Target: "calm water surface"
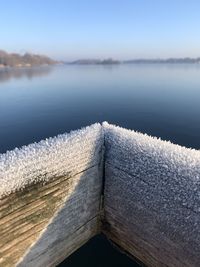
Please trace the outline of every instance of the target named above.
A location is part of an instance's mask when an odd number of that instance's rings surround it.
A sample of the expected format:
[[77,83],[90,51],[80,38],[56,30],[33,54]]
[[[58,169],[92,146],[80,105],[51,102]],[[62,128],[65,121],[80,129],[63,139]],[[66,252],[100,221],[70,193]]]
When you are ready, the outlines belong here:
[[106,238],[102,235],[97,235],[96,237],[92,238],[89,242],[67,258],[64,262],[59,265],[58,267],[138,267],[142,266],[135,262],[124,254],[115,249]]
[[105,121],[146,133],[189,147],[200,149],[200,65],[124,65],[102,66],[78,66],[73,65],[48,68],[40,68],[19,70],[0,70],[0,153],[36,141],[88,125],[92,123]]

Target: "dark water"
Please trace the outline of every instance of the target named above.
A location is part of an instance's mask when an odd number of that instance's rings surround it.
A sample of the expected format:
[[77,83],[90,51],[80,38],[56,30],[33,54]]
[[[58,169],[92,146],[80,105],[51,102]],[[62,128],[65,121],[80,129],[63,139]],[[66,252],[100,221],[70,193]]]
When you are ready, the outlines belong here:
[[[98,121],[105,121],[160,137],[185,146],[200,149],[200,65],[120,65],[118,66],[62,66],[50,68],[43,68],[8,70],[0,70],[0,153],[39,140],[85,126]],[[112,248],[108,242],[104,239],[97,237],[67,259],[63,266],[103,266],[128,266],[138,266],[134,262]]]
[[63,263],[58,266],[60,267],[114,267],[140,267],[140,265],[135,262],[125,255],[116,250],[103,235],[98,235],[90,240],[86,245],[82,247],[66,259]]
[[200,149],[200,65],[129,65],[97,66],[62,66],[50,68],[40,68],[8,71],[0,70],[0,153],[47,137],[52,136],[88,125],[92,123],[106,121],[153,135],[189,147]]

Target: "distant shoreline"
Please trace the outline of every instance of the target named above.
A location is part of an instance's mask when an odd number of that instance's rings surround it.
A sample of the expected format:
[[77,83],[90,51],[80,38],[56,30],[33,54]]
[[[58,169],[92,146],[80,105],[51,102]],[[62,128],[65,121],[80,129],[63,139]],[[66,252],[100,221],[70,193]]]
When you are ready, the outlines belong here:
[[102,60],[96,59],[82,59],[70,62],[63,62],[64,64],[75,65],[108,65],[127,64],[200,64],[200,58],[171,58],[167,59],[138,59],[128,60],[124,60],[118,61],[120,60],[106,59]]
[[23,54],[23,55],[15,53],[7,53],[6,51],[0,50],[0,68],[6,68],[13,67],[17,68],[30,67],[40,66],[47,65],[54,65],[60,63],[59,61],[56,61],[44,55],[40,55],[27,53]]
[[17,70],[21,70],[26,69],[51,67],[62,66],[77,66],[108,66],[117,65],[115,66],[124,65],[185,65],[183,64],[192,65],[199,65],[200,67],[200,62],[169,62],[171,61],[155,62],[146,61],[140,62],[131,62],[121,61],[117,63],[92,63],[94,62],[88,63],[81,63],[75,62],[77,63],[71,62],[63,62],[55,64],[50,64],[32,65],[13,66],[6,66],[0,65],[0,71],[7,71],[16,69]]
[[118,60],[111,58],[99,59],[95,58],[77,59],[79,60],[70,61],[60,60],[60,61],[52,59],[48,56],[35,54],[26,53],[22,55],[15,53],[7,53],[6,51],[0,50],[0,69],[4,69],[15,68],[19,69],[24,68],[28,68],[45,66],[60,65],[108,65],[131,64],[200,64],[200,57],[194,58],[187,57],[181,58],[169,58],[165,59],[159,58],[145,59],[145,58],[125,60]]

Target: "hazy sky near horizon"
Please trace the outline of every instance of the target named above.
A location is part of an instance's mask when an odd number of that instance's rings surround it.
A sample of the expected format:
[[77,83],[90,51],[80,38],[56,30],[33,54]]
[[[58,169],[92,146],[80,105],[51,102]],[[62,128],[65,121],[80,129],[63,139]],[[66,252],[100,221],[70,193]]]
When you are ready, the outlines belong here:
[[6,50],[10,52],[25,52],[42,53],[58,59],[72,60],[79,58],[102,58],[111,57],[119,59],[142,58],[150,58],[183,57],[185,56],[196,57],[200,56],[200,0],[27,0],[0,0],[0,49]]

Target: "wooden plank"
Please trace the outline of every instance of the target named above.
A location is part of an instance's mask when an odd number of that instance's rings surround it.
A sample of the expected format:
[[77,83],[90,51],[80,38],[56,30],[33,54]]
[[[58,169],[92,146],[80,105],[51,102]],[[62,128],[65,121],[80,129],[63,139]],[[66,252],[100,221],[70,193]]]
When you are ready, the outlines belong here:
[[153,267],[162,267],[166,266],[175,267],[198,267],[200,260],[200,186],[200,151],[189,149],[136,132],[109,125],[104,122],[105,146],[105,181],[104,202],[105,214],[103,232],[126,251],[134,256],[148,266]]
[[[72,176],[96,164],[102,156],[102,145],[103,141],[102,136],[102,130],[100,124],[95,124],[77,131],[40,141],[39,143],[34,143],[12,151],[8,151],[7,153],[0,155],[0,198],[15,192],[35,183],[41,182],[45,183],[50,181],[53,177]],[[0,202],[3,206],[3,201]]]
[[73,233],[71,235],[67,236],[66,235],[63,228],[63,237],[59,238],[58,242],[51,243],[46,250],[42,250],[42,254],[40,248],[39,246],[36,253],[39,253],[34,255],[30,252],[29,256],[25,257],[23,261],[22,262],[18,264],[18,266],[23,267],[28,266],[32,267],[39,266],[45,266],[54,267],[65,259],[71,254],[83,245],[91,238],[100,232],[99,221],[99,217],[97,216],[92,219],[92,220],[87,222],[86,224],[79,228]]
[[[72,253],[94,235],[102,231],[114,242],[125,251],[137,258],[149,267],[198,267],[200,260],[200,210],[199,177],[200,155],[198,151],[190,150],[146,136],[105,124],[103,131],[99,125],[94,126],[78,133],[56,139],[49,140],[47,144],[43,141],[38,145],[31,145],[28,150],[10,152],[1,158],[0,167],[2,171],[0,179],[4,182],[0,189],[0,266],[14,266],[27,267],[54,266]],[[104,201],[102,201],[102,190],[104,195]]]
[[144,182],[109,164],[106,165],[105,201],[105,222],[104,233],[112,240],[130,254],[131,254],[148,266],[155,267],[153,266],[164,267],[169,266],[178,267],[182,266],[193,267],[198,267],[200,260],[199,246],[200,238],[200,214],[181,205],[179,201],[173,202],[155,188]]
[[[45,184],[39,183],[28,186],[25,190],[16,192],[0,200],[0,266],[17,266],[20,260],[20,266],[51,266],[54,261],[58,262],[63,260],[63,257],[68,255],[78,248],[92,236],[99,231],[99,221],[100,203],[100,199],[102,183],[101,166],[98,164],[73,176],[55,177]],[[67,248],[62,250],[57,243],[68,243],[62,248]],[[57,254],[53,253],[55,247],[58,247]],[[81,236],[86,229],[86,235]],[[49,251],[47,256],[44,255],[47,250]],[[35,265],[31,265],[33,261]]]

